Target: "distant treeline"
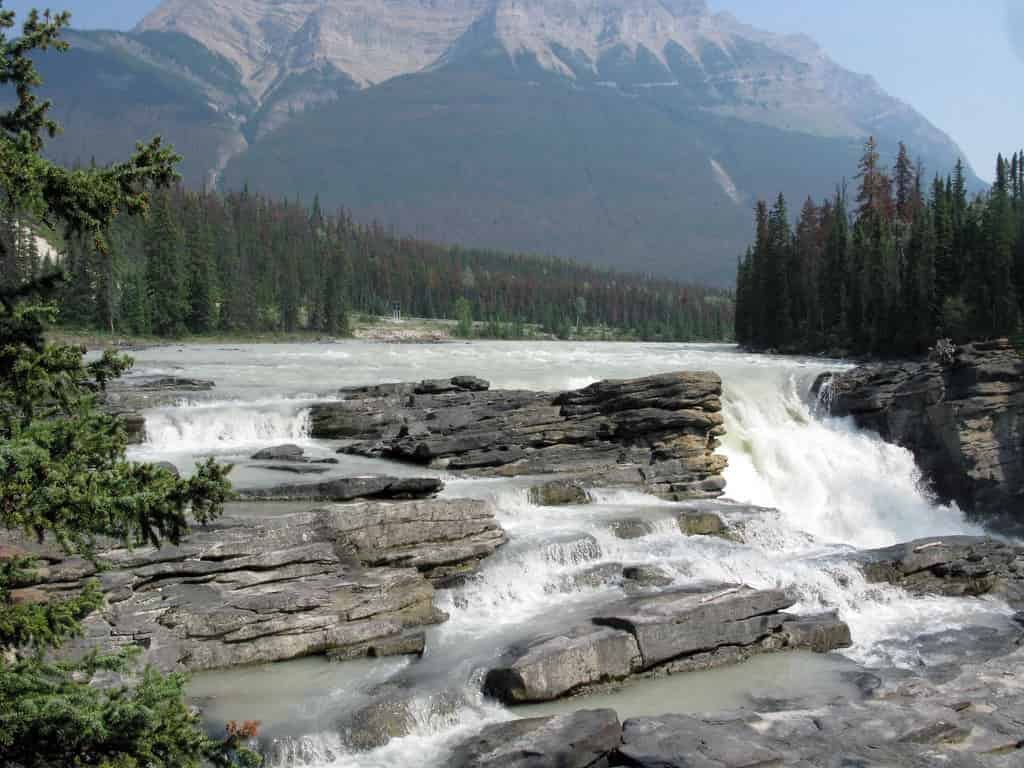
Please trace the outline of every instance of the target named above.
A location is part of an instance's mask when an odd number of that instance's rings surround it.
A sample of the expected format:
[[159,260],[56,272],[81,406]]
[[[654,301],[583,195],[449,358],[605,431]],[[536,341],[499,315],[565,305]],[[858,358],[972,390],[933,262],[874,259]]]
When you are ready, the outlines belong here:
[[756,206],[756,240],[738,265],[736,333],[737,342],[754,348],[799,351],[840,350],[884,356],[922,353],[946,336],[956,341],[1016,334],[1024,298],[1024,152],[997,159],[995,183],[989,192],[969,201],[961,162],[950,176],[924,181],[924,169],[914,164],[902,143],[891,174],[883,165],[874,140],[867,141],[857,177],[856,197],[851,206],[844,188],[818,206],[810,198],[804,203],[794,232],[786,202],[781,195],[770,210],[763,201]]
[[[63,247],[63,267],[68,277],[60,307],[60,321],[68,325],[99,328],[120,333],[172,337],[184,334],[309,331],[344,336],[350,313],[386,316],[397,303],[406,316],[465,319],[467,302],[470,316],[490,335],[521,336],[529,323],[565,338],[582,326],[599,326],[653,340],[720,340],[732,338],[734,302],[731,292],[594,268],[563,260],[445,246],[391,235],[379,227],[357,224],[344,211],[328,216],[318,206],[272,200],[246,191],[231,194],[199,193],[178,189],[156,196],[148,219],[122,217],[109,232],[110,258],[97,254],[92,244],[69,237]],[[42,270],[53,267],[26,253],[19,269]],[[18,227],[3,221],[0,236],[14,239]]]

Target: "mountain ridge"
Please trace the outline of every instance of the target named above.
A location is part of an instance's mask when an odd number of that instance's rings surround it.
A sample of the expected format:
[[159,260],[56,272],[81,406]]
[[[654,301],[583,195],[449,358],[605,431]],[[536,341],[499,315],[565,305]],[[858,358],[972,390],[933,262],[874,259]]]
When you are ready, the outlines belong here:
[[[87,115],[90,86],[104,104],[117,95],[109,70],[130,61],[136,81],[118,86],[139,96],[128,126],[111,126],[111,136],[154,128],[193,156],[185,175],[191,183],[249,185],[267,193],[321,199],[400,232],[466,245],[546,252],[612,267],[627,261],[650,272],[728,282],[747,237],[749,207],[759,197],[830,193],[833,179],[852,175],[862,141],[875,134],[884,152],[894,156],[897,140],[905,140],[930,171],[946,172],[961,153],[955,143],[909,105],[886,94],[872,78],[840,68],[810,37],[762,32],[725,13],[712,13],[704,0],[166,0],[131,32],[75,34],[93,48],[77,70],[103,73],[74,100],[73,124],[102,137],[103,114]],[[65,160],[85,143],[57,144]],[[170,80],[182,94],[165,96]]]

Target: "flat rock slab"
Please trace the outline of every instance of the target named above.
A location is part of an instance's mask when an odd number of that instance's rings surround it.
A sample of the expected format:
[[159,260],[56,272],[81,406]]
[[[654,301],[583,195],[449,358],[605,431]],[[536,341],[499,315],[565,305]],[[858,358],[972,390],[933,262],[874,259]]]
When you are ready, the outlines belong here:
[[45,599],[80,590],[84,579],[98,577],[108,605],[85,620],[85,636],[64,648],[70,655],[129,646],[143,647],[143,660],[163,670],[198,670],[283,660],[322,652],[345,658],[362,655],[417,654],[423,651],[422,628],[444,619],[433,603],[435,586],[471,572],[506,539],[487,502],[472,500],[424,500],[404,502],[364,502],[266,518],[224,518],[197,530],[178,546],[100,552],[111,568],[99,574],[89,561],[45,553],[39,583],[31,586]]
[[724,429],[721,411],[721,379],[712,372],[683,372],[619,381],[604,381],[575,392],[553,393],[489,390],[463,377],[448,380],[343,389],[337,401],[315,404],[309,413],[313,437],[352,441],[340,450],[351,454],[392,459],[474,475],[511,476],[534,474],[569,474],[581,488],[542,488],[533,496],[539,504],[584,503],[588,486],[640,486],[649,492],[671,499],[717,498],[723,493],[726,459],[714,453]]
[[[862,686],[862,695],[828,697],[827,701],[810,706],[800,699],[787,703],[784,698],[772,699],[768,713],[747,710],[689,715],[669,714],[625,720],[618,743],[613,744],[612,712],[597,719],[587,712],[492,725],[454,750],[454,766],[503,766],[504,762],[533,766],[626,766],[634,768],[747,768],[773,766],[800,768],[1017,768],[1024,763],[1024,688],[1020,673],[1024,660],[1024,649],[1015,641],[994,654],[961,661],[953,673],[937,681],[927,668],[912,670],[878,669],[876,673],[859,673],[873,681]],[[590,748],[578,757],[565,754],[573,733],[590,735],[596,729],[609,737],[586,741]],[[608,723],[606,730],[597,726],[602,720]]]
[[743,716],[701,719],[683,715],[667,715],[654,718],[627,719],[623,725],[622,742],[616,756],[621,764],[638,768],[756,768],[773,768],[785,765],[783,754],[760,744],[762,740]]
[[478,735],[455,748],[446,763],[449,768],[593,768],[607,764],[607,756],[620,745],[621,727],[617,715],[612,709],[582,710],[569,714],[550,717],[523,719],[488,726]]
[[419,499],[431,497],[444,489],[443,481],[437,478],[424,477],[420,478],[396,477],[381,475],[369,475],[333,479],[318,483],[283,484],[269,488],[240,489],[237,494],[244,499],[276,501],[298,500],[307,501],[332,501],[341,502],[359,499]]
[[594,624],[628,631],[636,638],[645,669],[683,655],[710,650],[725,645],[748,645],[778,629],[784,618],[779,613],[795,602],[780,590],[757,590],[744,585],[716,584],[672,590],[652,596],[630,598],[594,617]]
[[579,693],[597,686],[656,671],[681,672],[742,660],[752,653],[798,647],[823,652],[850,645],[850,629],[834,614],[800,617],[782,612],[794,603],[780,590],[758,590],[743,585],[707,584],[697,587],[674,589],[659,594],[629,598],[605,609],[589,621],[552,636],[541,637],[525,646],[509,649],[485,675],[483,688],[486,695],[509,704],[547,701]]
[[339,552],[356,557],[365,566],[414,567],[438,586],[445,585],[476,570],[481,560],[507,541],[507,536],[494,517],[494,510],[488,502],[470,499],[437,499],[394,503],[374,502],[328,505],[315,511],[319,524],[330,531]]
[[194,397],[196,393],[210,392],[216,387],[213,381],[179,377],[153,376],[129,376],[109,382],[101,397],[101,402],[108,410],[116,412],[135,412],[148,408],[173,405],[185,397]]

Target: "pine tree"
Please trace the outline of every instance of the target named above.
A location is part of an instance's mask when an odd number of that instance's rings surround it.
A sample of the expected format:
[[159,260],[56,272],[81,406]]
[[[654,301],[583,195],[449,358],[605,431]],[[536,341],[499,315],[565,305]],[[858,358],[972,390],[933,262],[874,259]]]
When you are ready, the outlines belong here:
[[188,308],[186,322],[188,330],[195,334],[203,334],[211,332],[217,325],[216,292],[216,268],[213,250],[213,238],[206,212],[205,197],[189,202],[186,211],[186,249],[188,269],[188,277],[186,289]]
[[916,175],[914,165],[911,161],[904,142],[900,142],[895,168],[894,176],[896,200],[896,215],[901,222],[909,223],[913,221],[919,202],[915,193],[915,183]]
[[146,235],[146,280],[150,323],[153,332],[161,336],[177,336],[183,332],[188,309],[184,280],[184,234],[172,211],[168,194],[157,195],[148,224]]
[[[129,361],[111,354],[85,365],[82,350],[44,342],[45,302],[54,298],[58,278],[50,275],[0,289],[0,467],[0,527],[57,543],[73,554],[92,555],[97,537],[109,536],[131,545],[178,541],[187,531],[186,511],[201,523],[216,517],[228,491],[225,468],[208,461],[186,481],[159,467],[126,461],[124,425],[96,405],[96,392],[128,367]],[[236,737],[216,744],[203,733],[198,716],[185,704],[183,677],[145,670],[133,686],[95,687],[86,682],[101,670],[127,673],[130,659],[124,654],[57,663],[46,660],[46,653],[81,631],[81,619],[104,602],[98,586],[90,583],[80,594],[36,604],[17,603],[11,591],[33,577],[30,558],[6,556],[0,566],[0,765],[24,768],[59,766],[146,766],[150,768],[196,768],[209,762],[222,766],[255,762],[254,756],[239,752]],[[61,222],[106,254],[105,231],[118,211],[136,215],[147,211],[149,188],[172,182],[176,157],[157,140],[140,148],[130,161],[106,168],[69,171],[44,159],[44,137],[54,135],[58,126],[48,117],[49,104],[35,100],[40,79],[29,55],[34,51],[67,47],[58,37],[69,16],[30,13],[17,40],[7,41],[7,32],[16,25],[14,12],[0,10],[0,83],[15,85],[17,106],[0,116],[0,209],[27,214],[31,220]],[[12,258],[5,245],[2,259]]]
[[1015,225],[1011,201],[1008,173],[1010,169],[1000,154],[997,159],[996,180],[985,209],[984,228],[988,270],[984,277],[988,283],[987,296],[991,302],[991,307],[979,308],[979,332],[988,335],[1008,335],[1016,332],[1018,316],[1018,305],[1013,280]]

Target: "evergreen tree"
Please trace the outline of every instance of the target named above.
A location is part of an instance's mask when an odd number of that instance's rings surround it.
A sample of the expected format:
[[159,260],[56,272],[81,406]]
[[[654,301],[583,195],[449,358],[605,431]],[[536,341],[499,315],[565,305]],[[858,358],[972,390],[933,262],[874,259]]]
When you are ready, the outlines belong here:
[[176,336],[183,332],[185,319],[189,310],[184,283],[184,232],[173,215],[167,194],[160,194],[156,198],[148,223],[146,238],[146,280],[150,325],[153,332],[162,336]]
[[901,143],[893,182],[881,165],[876,143],[869,139],[859,164],[857,208],[850,228],[842,192],[818,207],[808,200],[802,210],[787,268],[779,272],[779,254],[785,254],[783,217],[759,202],[755,214],[755,241],[737,267],[736,337],[752,347],[815,350],[842,348],[854,353],[881,355],[921,354],[944,335],[959,341],[1015,334],[1019,329],[1024,270],[1024,153],[1017,153],[1008,161],[1000,155],[996,164],[996,181],[989,193],[967,201],[964,163],[958,161],[948,180],[936,176],[926,200],[921,164],[910,163],[908,149]]
[[[124,425],[97,407],[96,392],[127,368],[130,361],[109,354],[86,365],[80,349],[44,343],[43,330],[59,278],[49,274],[0,288],[0,526],[39,539],[48,538],[72,553],[93,556],[96,537],[113,537],[129,545],[179,541],[187,529],[186,512],[202,523],[216,516],[227,493],[226,469],[208,461],[186,481],[157,466],[127,462]],[[29,558],[6,553],[0,565],[0,764],[14,768],[65,766],[197,768],[202,764],[255,764],[255,756],[240,750],[236,733],[221,743],[210,741],[184,699],[184,678],[145,669],[134,686],[92,686],[87,681],[100,671],[128,671],[128,655],[91,656],[81,661],[51,662],[45,655],[82,631],[81,618],[101,605],[103,596],[95,583],[78,593],[34,604],[16,601],[13,590],[31,580],[34,564]],[[149,188],[171,182],[177,158],[157,140],[140,148],[130,161],[105,168],[66,170],[43,158],[44,138],[55,134],[57,126],[48,116],[49,104],[35,98],[40,79],[29,55],[34,51],[66,47],[58,36],[70,17],[30,12],[17,39],[9,41],[6,34],[15,24],[15,14],[0,9],[0,83],[15,85],[16,106],[0,116],[0,209],[36,220],[59,222],[93,242],[101,255],[106,251],[105,231],[118,211],[137,215],[147,210]],[[5,245],[0,253],[3,263],[16,257]]]
[[188,269],[188,278],[186,288],[188,307],[186,322],[188,330],[195,334],[203,334],[214,330],[217,324],[217,302],[216,267],[213,249],[213,238],[206,212],[205,198],[191,199],[186,210],[186,249]]
[[992,303],[987,307],[979,306],[979,331],[1006,335],[1016,332],[1018,313],[1018,304],[1013,280],[1015,241],[1015,221],[1012,208],[1008,166],[1001,155],[997,159],[996,178],[984,214],[985,250],[987,255],[984,279],[988,282],[987,291],[978,299],[983,303],[986,299]]

